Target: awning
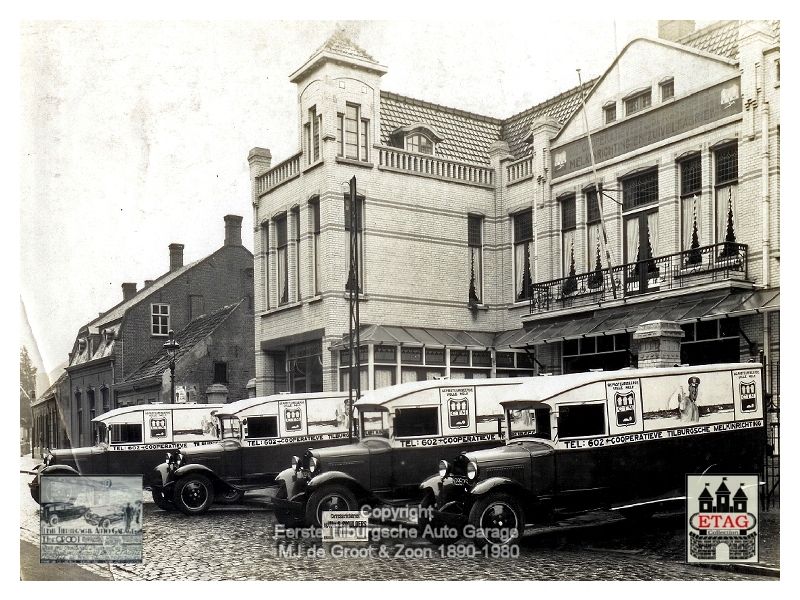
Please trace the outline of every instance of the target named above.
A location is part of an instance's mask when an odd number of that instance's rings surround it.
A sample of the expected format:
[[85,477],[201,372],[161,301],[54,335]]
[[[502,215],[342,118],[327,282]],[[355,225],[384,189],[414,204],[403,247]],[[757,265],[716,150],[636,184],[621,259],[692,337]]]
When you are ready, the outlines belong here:
[[[380,325],[365,325],[360,328],[359,339],[361,344],[378,344],[418,346],[453,348],[488,349],[493,347],[495,335],[491,333],[461,330],[450,330],[426,328],[392,326]],[[348,336],[346,335],[331,346],[332,350],[347,348],[349,344]]]
[[587,337],[634,332],[641,323],[654,320],[668,320],[683,324],[691,322],[743,316],[780,310],[779,289],[722,293],[718,291],[663,299],[653,302],[647,302],[594,310],[554,319],[531,322],[520,333],[508,332],[502,334],[509,348],[524,348],[533,345]]

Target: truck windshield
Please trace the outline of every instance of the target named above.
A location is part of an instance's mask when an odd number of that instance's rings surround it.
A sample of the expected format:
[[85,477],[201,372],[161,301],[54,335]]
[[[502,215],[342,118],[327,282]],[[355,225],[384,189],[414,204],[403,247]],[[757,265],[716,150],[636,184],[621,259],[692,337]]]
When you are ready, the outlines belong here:
[[390,417],[388,412],[384,411],[367,411],[365,412],[359,412],[360,428],[363,433],[363,437],[377,437],[390,438]]
[[510,427],[509,439],[516,437],[534,437],[542,439],[551,439],[550,420],[550,412],[548,408],[536,409],[508,410]]
[[241,427],[239,419],[235,417],[219,417],[220,427],[220,439],[234,439],[241,440]]

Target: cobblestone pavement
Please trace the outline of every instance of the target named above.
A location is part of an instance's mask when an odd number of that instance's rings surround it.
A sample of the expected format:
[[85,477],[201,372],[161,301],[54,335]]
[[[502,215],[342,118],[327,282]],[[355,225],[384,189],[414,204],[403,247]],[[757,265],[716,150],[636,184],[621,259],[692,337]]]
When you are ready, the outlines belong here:
[[[161,511],[153,504],[149,492],[144,492],[143,537],[143,560],[142,564],[80,565],[94,574],[119,580],[440,580],[523,580],[534,581],[641,580],[746,581],[776,579],[755,574],[712,569],[684,564],[682,550],[683,525],[674,517],[656,518],[650,532],[624,521],[608,520],[602,524],[555,528],[523,538],[518,557],[473,556],[474,546],[462,543],[441,550],[421,539],[383,539],[364,544],[325,545],[318,539],[294,541],[274,538],[275,520],[262,495],[248,498],[248,506],[214,508],[204,515],[190,518],[176,512]],[[20,538],[39,547],[38,505],[30,498],[26,485],[31,476],[21,474]],[[354,555],[333,557],[333,553]],[[53,565],[39,565],[43,571]]]

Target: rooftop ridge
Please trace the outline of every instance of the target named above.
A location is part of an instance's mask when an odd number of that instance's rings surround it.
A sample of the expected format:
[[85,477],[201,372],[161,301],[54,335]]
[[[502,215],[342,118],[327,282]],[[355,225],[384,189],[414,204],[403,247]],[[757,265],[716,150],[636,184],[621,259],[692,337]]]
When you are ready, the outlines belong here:
[[332,53],[361,58],[373,62],[377,62],[376,59],[350,39],[344,29],[340,27],[336,29],[322,45],[310,55],[309,60],[314,57],[323,52],[328,51]]
[[732,24],[738,22],[735,20],[721,20],[710,24],[683,37],[678,39],[676,43],[687,45],[691,42],[699,38],[704,36],[717,29],[730,26]]
[[532,113],[540,111],[548,107],[556,104],[579,93],[582,89],[587,90],[591,90],[592,86],[600,79],[600,75],[585,82],[546,100],[540,103],[513,115],[503,121],[511,121],[522,117]]
[[381,90],[381,96],[389,99],[402,101],[414,105],[443,111],[447,113],[470,118],[486,122],[495,125],[502,126],[503,120],[497,118],[479,114],[418,99],[413,98],[385,90]]

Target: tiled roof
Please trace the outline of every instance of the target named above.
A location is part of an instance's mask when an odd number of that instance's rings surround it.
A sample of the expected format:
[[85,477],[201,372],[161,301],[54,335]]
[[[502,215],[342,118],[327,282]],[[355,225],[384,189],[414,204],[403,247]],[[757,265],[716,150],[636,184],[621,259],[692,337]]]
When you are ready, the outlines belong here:
[[[190,351],[200,342],[210,334],[218,327],[240,306],[243,300],[236,304],[226,306],[206,315],[202,315],[193,320],[184,328],[175,334],[175,340],[180,346],[176,356],[176,361]],[[169,366],[169,358],[165,349],[160,351],[145,361],[130,375],[126,378],[125,382],[133,381],[161,375]]]
[[[536,120],[543,117],[551,117],[563,125],[567,120],[581,105],[581,99],[580,95],[581,85],[572,89],[509,118],[503,122],[503,139],[508,142],[511,153],[518,159],[528,152],[524,140],[528,137],[532,123]],[[598,79],[596,78],[585,82],[582,87],[586,95]]]
[[367,60],[372,62],[376,62],[374,58],[348,38],[343,29],[339,29],[331,35],[329,39],[312,54],[310,59],[322,52],[327,51],[333,53]]
[[65,369],[51,386],[32,403],[32,406],[37,405],[48,400],[49,398],[54,396],[58,388],[66,382],[68,375],[67,371]]
[[[741,22],[734,20],[717,22],[680,39],[678,43],[735,60],[738,54],[738,35]],[[780,39],[780,21],[770,21],[776,41]]]
[[390,135],[400,127],[417,122],[422,122],[432,126],[443,136],[444,140],[436,145],[436,155],[447,159],[482,164],[489,164],[489,145],[500,138],[501,124],[500,120],[405,97],[389,92],[382,91],[380,100],[381,122],[380,142],[384,145],[391,145]]

